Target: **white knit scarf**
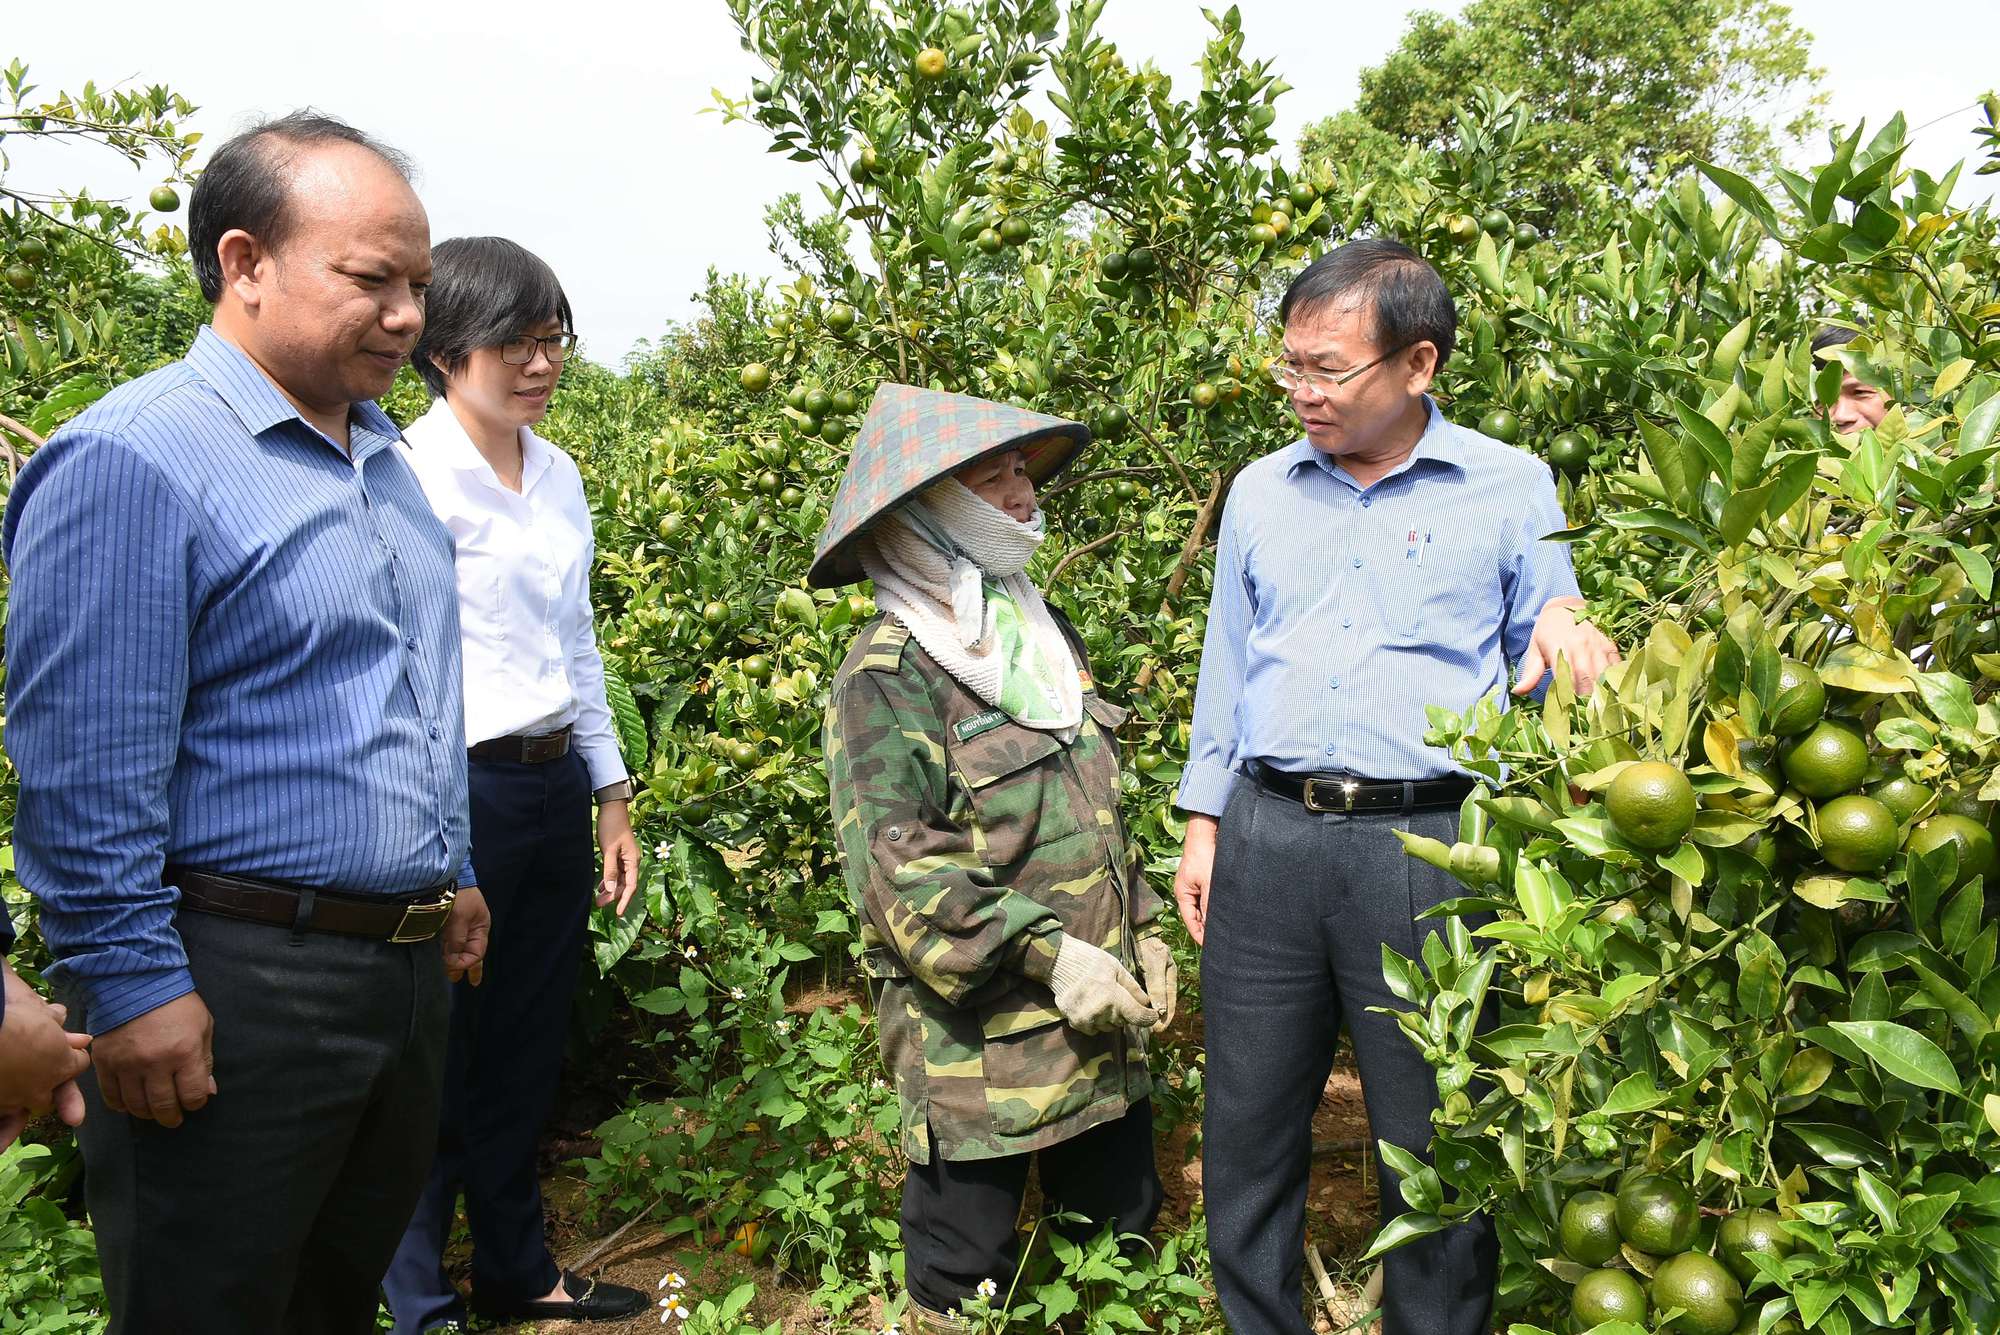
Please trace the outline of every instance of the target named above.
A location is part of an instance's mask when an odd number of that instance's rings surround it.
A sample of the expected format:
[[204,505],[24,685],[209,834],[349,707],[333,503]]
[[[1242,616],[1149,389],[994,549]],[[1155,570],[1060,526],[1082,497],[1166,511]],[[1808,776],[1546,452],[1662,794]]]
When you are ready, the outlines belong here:
[[1073,652],[1034,584],[1022,572],[1046,533],[1042,514],[1023,524],[980,498],[953,478],[946,478],[908,501],[877,524],[859,548],[860,563],[875,585],[877,605],[898,618],[939,666],[988,705],[1001,708],[1013,655],[996,632],[989,580],[1019,607],[1027,643],[1021,647],[1047,703],[1012,715],[1023,726],[1058,732],[1078,727],[1082,713],[1081,679]]

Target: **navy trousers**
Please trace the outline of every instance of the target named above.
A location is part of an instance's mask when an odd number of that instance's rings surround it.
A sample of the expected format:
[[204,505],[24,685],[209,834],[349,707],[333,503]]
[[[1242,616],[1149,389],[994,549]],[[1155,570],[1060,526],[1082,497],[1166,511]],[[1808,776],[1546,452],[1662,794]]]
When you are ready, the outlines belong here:
[[[1429,1162],[1430,1116],[1438,1104],[1434,1072],[1393,1020],[1372,1007],[1405,1008],[1382,980],[1382,946],[1417,959],[1424,937],[1443,926],[1415,915],[1465,892],[1452,876],[1402,853],[1396,828],[1450,842],[1457,836],[1454,810],[1351,815],[1322,814],[1240,782],[1221,818],[1208,906],[1201,981],[1205,1036],[1204,1192],[1215,1283],[1225,1321],[1236,1335],[1307,1335],[1301,1303],[1305,1210],[1310,1168],[1311,1118],[1328,1078],[1343,1017],[1353,1042],[1372,1133]],[[1388,1253],[1384,1260],[1384,1335],[1486,1335],[1499,1251],[1490,1219],[1478,1217]],[[1383,1219],[1406,1211],[1395,1174],[1378,1160]]]
[[537,1298],[554,1287],[561,1274],[547,1247],[536,1163],[537,1143],[556,1092],[578,970],[583,959],[596,863],[588,773],[582,759],[573,752],[548,764],[473,761],[469,766],[473,865],[493,920],[482,985],[453,987],[442,1113],[433,1170],[382,1286],[400,1335],[411,1335],[466,1316],[463,1301],[442,1266],[442,1256],[462,1190],[473,1242],[473,1289],[490,1301]]

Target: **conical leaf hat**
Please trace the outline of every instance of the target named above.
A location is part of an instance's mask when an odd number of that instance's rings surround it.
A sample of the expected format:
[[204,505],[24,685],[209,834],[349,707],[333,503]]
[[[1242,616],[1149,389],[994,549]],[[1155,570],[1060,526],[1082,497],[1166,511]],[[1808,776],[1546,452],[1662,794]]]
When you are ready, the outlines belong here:
[[810,584],[826,589],[856,582],[865,577],[855,553],[856,540],[874,523],[929,485],[985,456],[1011,449],[1024,450],[1029,474],[1039,486],[1062,472],[1090,440],[1090,432],[1083,424],[975,397],[886,382],[878,388],[863,421],[808,575]]

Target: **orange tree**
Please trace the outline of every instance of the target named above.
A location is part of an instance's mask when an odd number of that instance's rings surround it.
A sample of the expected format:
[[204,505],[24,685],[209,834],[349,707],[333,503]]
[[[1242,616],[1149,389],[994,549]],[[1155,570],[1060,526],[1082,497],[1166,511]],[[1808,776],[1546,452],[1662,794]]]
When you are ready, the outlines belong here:
[[[1417,961],[1384,954],[1407,1032],[1436,1065],[1443,1102],[1435,1170],[1408,1163],[1411,1213],[1376,1242],[1383,1250],[1479,1207],[1499,1217],[1505,1257],[1502,1297],[1524,1333],[1562,1327],[1700,1332],[1992,1329],[2000,1319],[2000,1060],[1992,802],[2000,793],[2000,665],[1994,629],[1994,459],[2000,456],[2000,257],[1991,212],[1951,205],[1957,170],[1937,179],[1907,164],[1900,117],[1871,139],[1853,132],[1814,173],[1778,172],[1780,200],[1721,168],[1705,168],[1715,199],[1687,186],[1616,225],[1601,257],[1577,257],[1569,285],[1508,283],[1506,325],[1531,331],[1562,374],[1544,390],[1500,381],[1485,388],[1559,425],[1594,385],[1607,390],[1580,546],[1597,601],[1628,633],[1631,657],[1585,701],[1558,683],[1541,711],[1433,713],[1434,737],[1492,780],[1494,791],[1467,805],[1457,846],[1409,839],[1413,852],[1456,872],[1470,888]],[[1887,390],[1896,403],[1877,429],[1837,438],[1817,414],[1837,396],[1844,369]],[[1808,357],[1816,305],[1864,331],[1828,365]],[[1499,1028],[1473,1032],[1484,1003],[1500,1007]],[[1498,915],[1469,931],[1459,911]]]

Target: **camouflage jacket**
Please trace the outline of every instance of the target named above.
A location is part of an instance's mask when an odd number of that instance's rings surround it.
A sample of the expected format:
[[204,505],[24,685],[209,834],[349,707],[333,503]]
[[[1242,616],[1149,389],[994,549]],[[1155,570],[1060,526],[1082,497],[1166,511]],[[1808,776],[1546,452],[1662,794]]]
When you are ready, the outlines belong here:
[[[1144,1037],[1137,1029],[1085,1036],[1064,1023],[1049,986],[1059,933],[1066,932],[1110,951],[1138,976],[1133,945],[1140,930],[1153,931],[1162,905],[1140,876],[1120,811],[1117,729],[1127,712],[1099,697],[1085,676],[1085,718],[1073,741],[1017,725],[946,675],[898,622],[881,618],[862,629],[832,687],[826,722],[825,757],[842,861],[857,911],[884,1061],[898,1085],[904,1154],[928,1163],[933,1148],[948,1161],[993,1158],[1053,1145],[1118,1116],[1151,1091]],[[1064,623],[1080,662],[1086,661],[1080,638]]]

